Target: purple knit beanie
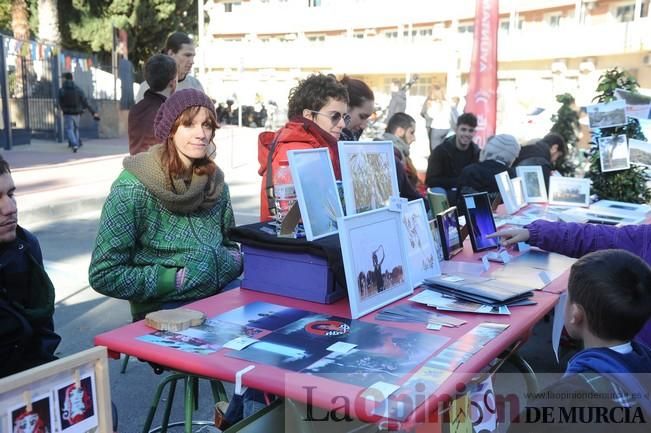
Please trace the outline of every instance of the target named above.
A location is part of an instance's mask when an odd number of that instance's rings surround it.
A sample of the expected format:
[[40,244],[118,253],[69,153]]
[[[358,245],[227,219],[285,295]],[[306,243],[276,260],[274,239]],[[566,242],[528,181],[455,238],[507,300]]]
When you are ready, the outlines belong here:
[[185,89],[174,92],[160,107],[155,117],[153,126],[154,128],[154,136],[161,143],[165,143],[176,120],[187,108],[195,106],[201,106],[206,108],[213,113],[215,113],[215,108],[210,98],[204,92],[194,89]]

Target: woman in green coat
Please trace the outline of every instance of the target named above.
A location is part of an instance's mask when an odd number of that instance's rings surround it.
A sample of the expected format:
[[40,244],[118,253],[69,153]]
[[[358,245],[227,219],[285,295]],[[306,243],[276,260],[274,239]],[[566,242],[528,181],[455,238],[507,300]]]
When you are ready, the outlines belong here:
[[203,93],[192,88],[175,92],[160,108],[154,121],[154,134],[160,143],[152,147],[146,152],[124,158],[124,169],[113,184],[102,211],[99,229],[89,269],[89,281],[94,290],[107,296],[129,300],[134,321],[141,319],[149,312],[164,308],[169,308],[216,294],[242,273],[242,262],[239,247],[227,237],[228,229],[235,225],[228,188],[224,181],[224,175],[210,157],[210,150],[214,150],[213,137],[218,126],[212,101]]

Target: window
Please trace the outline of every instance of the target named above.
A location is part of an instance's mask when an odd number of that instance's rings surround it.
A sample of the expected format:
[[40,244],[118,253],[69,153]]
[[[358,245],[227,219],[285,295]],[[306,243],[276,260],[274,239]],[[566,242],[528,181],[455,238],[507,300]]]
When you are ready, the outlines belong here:
[[317,7],[321,6],[321,0],[308,0],[308,7]]
[[429,29],[422,29],[418,31],[418,35],[422,37],[432,36],[433,35],[433,31],[430,27]]
[[223,3],[224,5],[224,11],[228,13],[233,12],[234,7],[242,5],[241,4],[240,0],[236,2],[231,2]]
[[556,14],[552,15],[547,16],[547,22],[550,27],[559,27],[562,16],[561,14]]
[[618,6],[615,10],[615,18],[620,22],[626,22],[633,21],[635,17],[635,4],[627,4],[629,5]]
[[353,38],[362,39],[364,39],[365,35],[363,32],[357,32],[353,34]]
[[460,25],[458,28],[458,32],[461,33],[474,33],[474,24],[468,24],[466,25]]
[[385,37],[388,38],[398,38],[398,31],[385,31],[384,34]]
[[323,35],[317,35],[315,36],[309,36],[307,37],[308,41],[313,42],[321,42],[325,41],[325,36]]

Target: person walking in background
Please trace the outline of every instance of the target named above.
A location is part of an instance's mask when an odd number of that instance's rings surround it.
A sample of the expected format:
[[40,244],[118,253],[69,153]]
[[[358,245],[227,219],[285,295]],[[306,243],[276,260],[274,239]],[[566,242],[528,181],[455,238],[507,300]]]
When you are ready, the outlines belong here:
[[[175,60],[177,67],[177,77],[178,77],[176,90],[190,89],[195,89],[204,92],[204,89],[198,79],[190,75],[196,54],[193,42],[186,33],[180,32],[175,32],[168,36],[165,47],[162,51],[162,54],[166,54]],[[141,84],[135,99],[136,104],[143,99],[145,92],[149,87],[146,81]]]
[[228,187],[224,180],[224,174],[210,157],[215,150],[213,140],[217,126],[213,102],[202,92],[192,88],[174,92],[161,106],[154,121],[154,133],[159,142],[147,151],[124,159],[124,169],[113,184],[103,208],[89,270],[89,283],[94,290],[104,295],[129,301],[133,320],[142,320],[147,313],[164,308],[171,308],[216,294],[238,277],[242,270],[242,259],[238,245],[229,239],[227,231],[235,225]]
[[340,82],[346,87],[349,96],[348,111],[350,118],[350,123],[341,131],[340,141],[358,141],[364,130],[367,126],[370,118],[374,111],[374,94],[367,84],[361,80],[352,78],[345,75]]
[[278,169],[280,162],[287,160],[287,151],[299,149],[327,148],[333,165],[333,169],[336,179],[341,180],[341,175],[337,143],[343,130],[350,122],[348,107],[349,96],[346,87],[331,75],[313,74],[298,83],[298,85],[290,90],[288,105],[288,123],[276,133],[269,131],[262,132],[258,139],[258,159],[260,166],[258,173],[262,176],[260,198],[260,221],[265,222],[270,220],[275,210],[272,179],[274,170]]
[[430,146],[430,150],[432,150],[442,143],[456,119],[453,120],[453,112],[451,107],[445,99],[444,93],[437,83],[431,87],[430,93],[426,99],[421,110],[421,115],[425,120]]
[[58,94],[58,104],[63,113],[65,134],[68,141],[68,146],[76,153],[81,144],[79,133],[79,125],[81,114],[87,109],[96,121],[100,120],[99,116],[89,104],[83,91],[74,83],[72,73],[66,72],[62,74],[63,82]]
[[154,120],[159,108],[174,91],[176,87],[177,74],[175,61],[169,56],[162,54],[156,54],[149,59],[145,65],[145,78],[149,88],[145,91],[143,99],[129,110],[128,121],[129,154],[133,155],[145,151],[158,142],[154,134]]
[[410,88],[418,79],[418,75],[414,75],[408,82],[401,86],[400,81],[396,79],[392,80],[391,87],[391,98],[387,111],[386,120],[390,119],[395,113],[402,112],[406,112],[407,104],[407,93]]

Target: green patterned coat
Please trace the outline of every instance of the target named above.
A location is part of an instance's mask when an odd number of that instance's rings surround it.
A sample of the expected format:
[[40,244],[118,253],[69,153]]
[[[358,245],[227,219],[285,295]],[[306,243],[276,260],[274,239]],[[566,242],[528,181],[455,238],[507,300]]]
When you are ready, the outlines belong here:
[[[89,270],[89,281],[94,290],[105,295],[130,301],[132,315],[140,315],[159,309],[162,303],[173,301],[196,300],[215,294],[242,272],[241,256],[238,245],[227,238],[227,230],[235,224],[227,185],[225,184],[215,206],[208,210],[198,210],[186,215],[170,213],[161,203],[132,173],[124,170],[113,184],[103,208],[97,237]],[[175,288],[175,273],[185,267],[185,275],[181,287]]]

